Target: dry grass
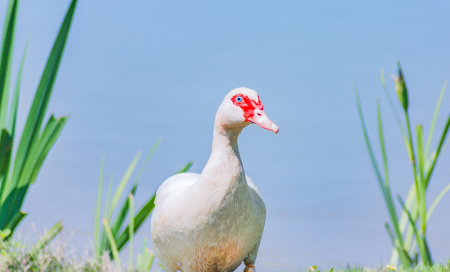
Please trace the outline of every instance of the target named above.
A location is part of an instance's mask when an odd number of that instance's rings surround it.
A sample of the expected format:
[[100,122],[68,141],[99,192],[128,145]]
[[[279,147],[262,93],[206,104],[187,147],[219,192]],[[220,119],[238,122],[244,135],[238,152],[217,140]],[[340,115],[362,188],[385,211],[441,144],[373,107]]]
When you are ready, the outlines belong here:
[[47,246],[42,250],[38,252],[33,252],[30,247],[21,242],[7,241],[0,241],[0,267],[2,271],[21,271],[57,272],[61,271],[98,272],[121,272],[126,270],[116,267],[114,263],[110,260],[109,256],[106,252],[101,258],[97,258],[92,252],[87,251],[79,258],[76,254],[68,248],[67,244],[60,241],[56,241]]

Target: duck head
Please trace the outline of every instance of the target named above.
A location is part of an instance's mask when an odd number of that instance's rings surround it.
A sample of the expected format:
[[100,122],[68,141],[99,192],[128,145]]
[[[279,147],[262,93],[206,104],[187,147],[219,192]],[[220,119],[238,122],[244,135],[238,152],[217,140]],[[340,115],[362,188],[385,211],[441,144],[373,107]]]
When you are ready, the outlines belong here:
[[233,90],[227,94],[219,108],[219,109],[216,115],[216,124],[227,130],[238,130],[239,132],[248,125],[253,123],[265,129],[278,133],[279,127],[269,119],[263,109],[263,106],[256,91],[242,87]]

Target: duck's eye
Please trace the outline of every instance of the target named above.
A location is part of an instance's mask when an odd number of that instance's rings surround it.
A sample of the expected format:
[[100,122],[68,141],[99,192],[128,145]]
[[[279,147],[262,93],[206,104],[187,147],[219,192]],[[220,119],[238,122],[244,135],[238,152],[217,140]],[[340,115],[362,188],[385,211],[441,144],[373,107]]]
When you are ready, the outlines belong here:
[[239,103],[243,101],[243,98],[241,96],[237,96],[236,99],[237,102]]

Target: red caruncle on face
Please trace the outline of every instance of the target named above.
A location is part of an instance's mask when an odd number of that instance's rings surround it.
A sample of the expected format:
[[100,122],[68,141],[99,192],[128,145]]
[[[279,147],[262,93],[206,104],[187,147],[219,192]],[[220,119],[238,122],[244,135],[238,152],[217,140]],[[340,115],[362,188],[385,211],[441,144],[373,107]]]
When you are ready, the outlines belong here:
[[[258,101],[256,101],[252,99],[245,95],[239,94],[237,94],[230,99],[233,103],[233,104],[243,109],[244,113],[243,115],[245,119],[246,122],[250,122],[250,119],[253,118],[255,109],[263,110],[263,106],[259,99],[259,95],[258,97]],[[241,100],[240,102],[237,100]]]

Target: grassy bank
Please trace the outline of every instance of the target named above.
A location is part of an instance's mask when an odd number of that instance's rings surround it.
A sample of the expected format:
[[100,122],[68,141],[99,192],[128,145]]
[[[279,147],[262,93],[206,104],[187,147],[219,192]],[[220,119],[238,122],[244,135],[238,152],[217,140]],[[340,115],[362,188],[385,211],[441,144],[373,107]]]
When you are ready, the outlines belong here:
[[[0,271],[7,271],[11,272],[16,271],[63,272],[67,271],[88,272],[141,272],[137,267],[131,269],[117,266],[115,262],[111,260],[107,252],[99,259],[94,252],[86,250],[83,254],[71,249],[67,243],[57,240],[37,251],[32,250],[36,245],[30,245],[20,242],[11,241],[0,241]],[[450,272],[450,261],[445,264],[436,264],[431,267],[425,267],[419,264],[415,269],[389,268],[387,266],[375,268],[365,267],[357,267],[337,268],[329,270],[322,270],[318,267],[309,269],[302,272],[338,272],[342,271],[355,272],[367,272],[371,271],[378,272],[414,272]],[[154,265],[152,271],[164,271],[160,266]]]
[[71,251],[66,244],[59,241],[55,241],[51,245],[45,246],[42,250],[34,251],[32,246],[19,242],[9,240],[0,242],[0,271],[46,271],[51,272],[67,271],[100,272],[118,272],[123,270],[117,268],[106,252],[101,258],[97,258],[93,253],[87,251],[80,257],[75,251]]

